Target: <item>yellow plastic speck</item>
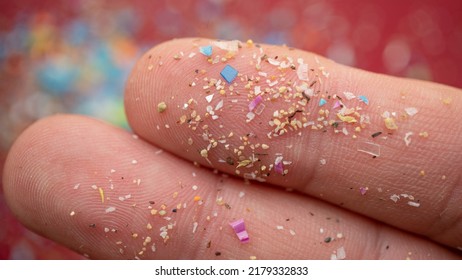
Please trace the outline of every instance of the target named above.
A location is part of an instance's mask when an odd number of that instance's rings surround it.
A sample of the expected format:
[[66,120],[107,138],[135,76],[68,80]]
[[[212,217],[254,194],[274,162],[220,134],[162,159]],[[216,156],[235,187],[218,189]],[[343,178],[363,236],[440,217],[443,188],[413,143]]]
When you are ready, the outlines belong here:
[[105,200],[104,191],[100,186],[99,191],[101,199],[101,201],[103,204]]
[[349,123],[356,123],[357,121],[354,117],[350,116],[345,116],[339,113],[338,112],[337,117],[344,122]]
[[164,112],[167,108],[167,104],[164,102],[160,102],[157,107],[157,111],[160,113]]
[[398,126],[396,124],[394,119],[389,117],[390,118],[385,118],[384,121],[386,127],[391,130],[397,130],[398,128]]

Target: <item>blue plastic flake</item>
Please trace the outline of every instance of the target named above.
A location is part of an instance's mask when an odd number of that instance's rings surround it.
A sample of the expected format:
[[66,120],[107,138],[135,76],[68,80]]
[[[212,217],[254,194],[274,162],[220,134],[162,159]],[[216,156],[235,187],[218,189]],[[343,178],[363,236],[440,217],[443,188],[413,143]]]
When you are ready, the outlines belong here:
[[322,106],[326,104],[327,102],[325,99],[321,98],[319,102],[319,106]]
[[206,56],[211,56],[212,54],[212,46],[210,45],[206,45],[208,46],[203,46],[199,48],[200,53],[201,53]]
[[232,82],[236,77],[238,73],[238,71],[229,65],[226,65],[222,71],[221,70],[221,75],[228,83],[232,83]]
[[358,96],[359,99],[367,105],[369,105],[369,101],[367,97],[365,96],[359,95],[361,96]]

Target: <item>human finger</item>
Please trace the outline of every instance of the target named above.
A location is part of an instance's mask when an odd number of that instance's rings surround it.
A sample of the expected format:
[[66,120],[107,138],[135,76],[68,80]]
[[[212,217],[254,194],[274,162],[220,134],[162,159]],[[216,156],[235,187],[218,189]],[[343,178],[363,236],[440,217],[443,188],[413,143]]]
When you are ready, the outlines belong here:
[[460,170],[462,166],[462,143],[458,137],[462,132],[462,125],[455,121],[462,106],[460,90],[442,85],[375,74],[336,64],[317,55],[286,47],[262,45],[251,43],[219,42],[208,39],[181,39],[163,43],[148,51],[137,63],[127,83],[125,102],[128,120],[135,132],[148,141],[184,158],[227,173],[294,189],[403,229],[432,238],[438,242],[455,247],[462,247],[461,198]]
[[[390,259],[437,259],[458,258],[452,252],[429,241],[365,219],[336,207],[313,199],[256,184],[248,185],[239,180],[196,167],[139,139],[135,139],[128,133],[95,120],[76,116],[56,116],[39,121],[23,133],[11,149],[5,166],[4,185],[7,202],[15,214],[26,226],[39,233],[91,258],[108,259],[279,259],[324,259],[328,258],[371,259],[379,258]],[[250,241],[242,244],[228,223],[244,218]]]

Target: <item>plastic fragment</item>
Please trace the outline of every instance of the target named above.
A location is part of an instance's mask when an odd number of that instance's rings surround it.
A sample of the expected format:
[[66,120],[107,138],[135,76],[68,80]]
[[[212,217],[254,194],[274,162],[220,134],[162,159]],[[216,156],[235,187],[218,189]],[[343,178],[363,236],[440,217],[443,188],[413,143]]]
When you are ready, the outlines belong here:
[[283,164],[282,160],[283,158],[284,157],[280,156],[275,159],[274,169],[275,171],[276,172],[280,174],[283,174]]
[[359,143],[358,144],[357,151],[363,152],[374,156],[376,157],[380,156],[380,145],[370,142],[361,142]]
[[208,103],[210,103],[212,100],[214,96],[214,94],[209,94],[211,95],[207,95],[205,98]]
[[367,97],[362,95],[358,96],[359,99],[367,105],[369,105],[369,101]]
[[258,96],[253,100],[252,101],[249,105],[248,108],[249,106],[249,111],[253,111],[262,101],[263,99],[260,95]]
[[245,227],[244,219],[242,218],[240,219],[230,223],[229,224],[233,229],[241,243],[246,243],[249,241],[249,237]]
[[355,98],[356,97],[353,93],[349,92],[343,92],[344,95],[347,100],[350,100]]
[[319,106],[322,106],[326,104],[327,102],[325,99],[321,98],[319,102]]
[[408,132],[405,134],[404,141],[407,147],[408,146],[409,146],[411,142],[410,136],[414,135],[413,134],[413,132]]
[[336,254],[337,252],[336,257],[339,260],[345,259],[346,257],[346,253],[344,248],[343,246],[339,248],[338,247]]
[[238,73],[238,71],[229,65],[226,65],[223,69],[220,74],[228,83],[232,83],[233,81],[236,77]]
[[336,109],[341,107],[341,105],[340,101],[337,100],[334,104],[333,109]]
[[418,109],[414,107],[409,107],[404,109],[406,113],[410,116],[414,116],[417,112],[418,114]]
[[388,117],[384,119],[385,125],[388,129],[393,130],[397,130],[398,128],[398,126],[396,124],[394,119],[389,117]]
[[163,102],[158,103],[157,110],[160,113],[164,112],[167,108],[167,104],[166,103],[162,101]]
[[414,207],[420,207],[420,203],[412,201],[408,201],[407,204]]
[[304,81],[308,81],[308,65],[303,63],[301,64],[300,64],[297,70],[297,75],[299,79],[300,80]]
[[214,45],[223,50],[229,51],[232,52],[237,52],[239,48],[239,42],[238,40],[234,40],[232,41],[218,41],[214,42]]
[[355,118],[351,116],[345,116],[339,113],[338,112],[337,117],[344,122],[349,123],[355,123],[357,122],[356,118]]
[[200,53],[206,56],[211,56],[212,54],[212,46],[210,45],[206,45],[208,46],[203,46],[199,48]]

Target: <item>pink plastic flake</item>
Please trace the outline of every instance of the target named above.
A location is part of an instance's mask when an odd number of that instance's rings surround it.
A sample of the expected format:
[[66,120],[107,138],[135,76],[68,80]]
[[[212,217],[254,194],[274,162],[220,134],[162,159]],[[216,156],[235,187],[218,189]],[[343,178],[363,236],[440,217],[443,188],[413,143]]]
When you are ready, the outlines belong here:
[[338,101],[336,101],[333,107],[333,109],[335,109],[341,107],[341,103]]
[[253,111],[262,101],[263,100],[261,96],[260,95],[256,97],[249,105],[249,111]]
[[230,223],[229,224],[233,229],[237,236],[241,242],[242,243],[246,243],[249,241],[249,237],[247,232],[245,228],[244,219],[242,218],[240,219]]
[[283,158],[282,156],[278,156],[275,160],[274,168],[275,172],[280,173],[278,174],[283,174],[284,169],[283,168],[283,164],[282,160]]

